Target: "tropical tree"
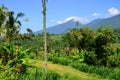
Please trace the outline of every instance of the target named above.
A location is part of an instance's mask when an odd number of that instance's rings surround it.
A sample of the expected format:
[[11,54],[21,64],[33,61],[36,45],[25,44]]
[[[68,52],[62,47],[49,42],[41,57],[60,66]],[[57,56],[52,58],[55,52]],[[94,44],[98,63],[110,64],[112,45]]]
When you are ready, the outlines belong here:
[[77,48],[79,48],[79,43],[80,43],[83,36],[82,36],[80,31],[78,30],[80,29],[75,29],[77,28],[73,29],[72,29],[69,34],[69,38],[70,42],[69,40],[70,44],[70,47]]
[[5,30],[3,26],[5,23],[7,11],[8,10],[3,4],[1,8],[0,6],[0,35],[5,32],[3,31]]
[[43,12],[42,10],[43,16],[43,21],[44,35],[44,61],[45,59],[44,66],[44,80],[48,79],[47,78],[47,47],[46,34],[46,0],[42,0],[42,4]]
[[63,37],[64,43],[65,41],[65,45],[70,47],[71,48],[78,48],[79,50],[83,49],[89,51],[93,48],[94,44],[95,34],[95,32],[89,28],[74,28],[76,29],[71,29],[69,33],[68,33],[64,36]]
[[111,56],[111,50],[110,52],[111,48],[111,44],[115,42],[116,42],[116,38],[112,28],[109,26],[105,26],[107,27],[102,27],[97,30],[97,35],[95,39],[96,51],[95,49],[96,56],[99,61],[99,65],[106,65],[107,59],[110,54]]
[[23,16],[25,14],[21,13],[18,13],[16,17],[14,17],[14,13],[15,12],[12,11],[8,12],[7,16],[8,14],[8,19],[5,25],[6,33],[6,40],[9,44],[10,43],[12,39],[18,36],[20,29],[21,23],[18,19],[18,18]]
[[93,48],[95,44],[95,35],[96,35],[95,31],[92,30],[92,29],[85,27],[86,28],[81,28],[80,31],[82,36],[83,36],[80,43],[79,42],[79,47],[82,49],[89,51],[91,51]]

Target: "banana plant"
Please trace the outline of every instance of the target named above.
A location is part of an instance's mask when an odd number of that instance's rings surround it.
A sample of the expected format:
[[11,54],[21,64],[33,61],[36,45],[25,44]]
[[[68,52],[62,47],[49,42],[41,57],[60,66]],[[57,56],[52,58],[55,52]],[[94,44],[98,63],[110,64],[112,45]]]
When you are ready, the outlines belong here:
[[2,56],[0,60],[2,60],[0,62],[2,65],[2,67],[1,67],[4,73],[5,71],[7,75],[8,73],[9,75],[7,76],[16,75],[19,73],[22,73],[26,71],[27,69],[27,67],[28,63],[27,63],[29,59],[29,56],[26,54],[28,53],[30,49],[24,49],[24,47],[17,47],[19,46],[16,47],[15,45],[11,44],[6,44],[8,45],[4,45],[2,48],[3,52],[2,50],[3,53],[1,53],[1,57]]

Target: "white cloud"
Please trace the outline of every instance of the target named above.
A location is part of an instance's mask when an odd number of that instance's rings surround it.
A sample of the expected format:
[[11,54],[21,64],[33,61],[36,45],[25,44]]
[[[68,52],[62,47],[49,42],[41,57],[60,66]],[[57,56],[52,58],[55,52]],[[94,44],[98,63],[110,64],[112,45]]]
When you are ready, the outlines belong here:
[[119,10],[113,7],[109,9],[108,8],[108,13],[111,15],[115,15],[120,13]]
[[62,24],[68,22],[68,21],[73,19],[73,20],[77,22],[77,21],[82,22],[83,22],[83,23],[88,21],[88,19],[86,17],[82,18],[75,16],[71,16],[73,17],[69,17],[63,20],[57,21],[57,24]]
[[92,17],[93,15],[93,17],[97,17],[101,15],[98,13],[93,13]]

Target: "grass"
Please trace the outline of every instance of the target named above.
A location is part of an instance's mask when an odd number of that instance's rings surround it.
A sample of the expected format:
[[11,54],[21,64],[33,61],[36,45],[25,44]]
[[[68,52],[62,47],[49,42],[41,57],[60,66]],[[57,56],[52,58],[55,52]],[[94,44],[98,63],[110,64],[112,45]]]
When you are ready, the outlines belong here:
[[[65,66],[58,64],[53,64],[52,62],[48,62],[48,70],[55,71],[61,76],[65,79],[62,80],[103,80],[101,77],[95,74],[91,74],[85,73],[75,69],[70,66]],[[44,62],[40,60],[38,60],[34,61],[36,60],[32,60],[29,62],[34,63],[34,66],[41,67],[43,68],[44,66]]]

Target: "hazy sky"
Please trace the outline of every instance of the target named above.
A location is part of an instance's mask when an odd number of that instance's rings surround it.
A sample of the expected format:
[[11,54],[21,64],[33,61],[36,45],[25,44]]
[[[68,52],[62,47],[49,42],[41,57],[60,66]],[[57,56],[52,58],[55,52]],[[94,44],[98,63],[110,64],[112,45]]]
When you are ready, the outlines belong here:
[[[120,13],[120,0],[48,0],[47,7],[47,27],[50,27],[54,25],[63,23],[67,21],[72,18],[74,18],[78,20],[82,23],[84,24],[89,22],[95,19],[100,18],[106,18],[112,16],[113,16]],[[27,28],[31,28],[33,31],[37,31],[42,29],[43,25],[42,22],[43,17],[42,16],[42,7],[41,0],[0,0],[0,7],[3,3],[9,10],[12,10],[16,12],[14,13],[22,12],[26,15],[21,19],[20,19],[23,25],[21,29],[21,31],[22,33],[26,31],[25,29]],[[25,18],[27,18],[30,20],[27,22],[25,22]]]

